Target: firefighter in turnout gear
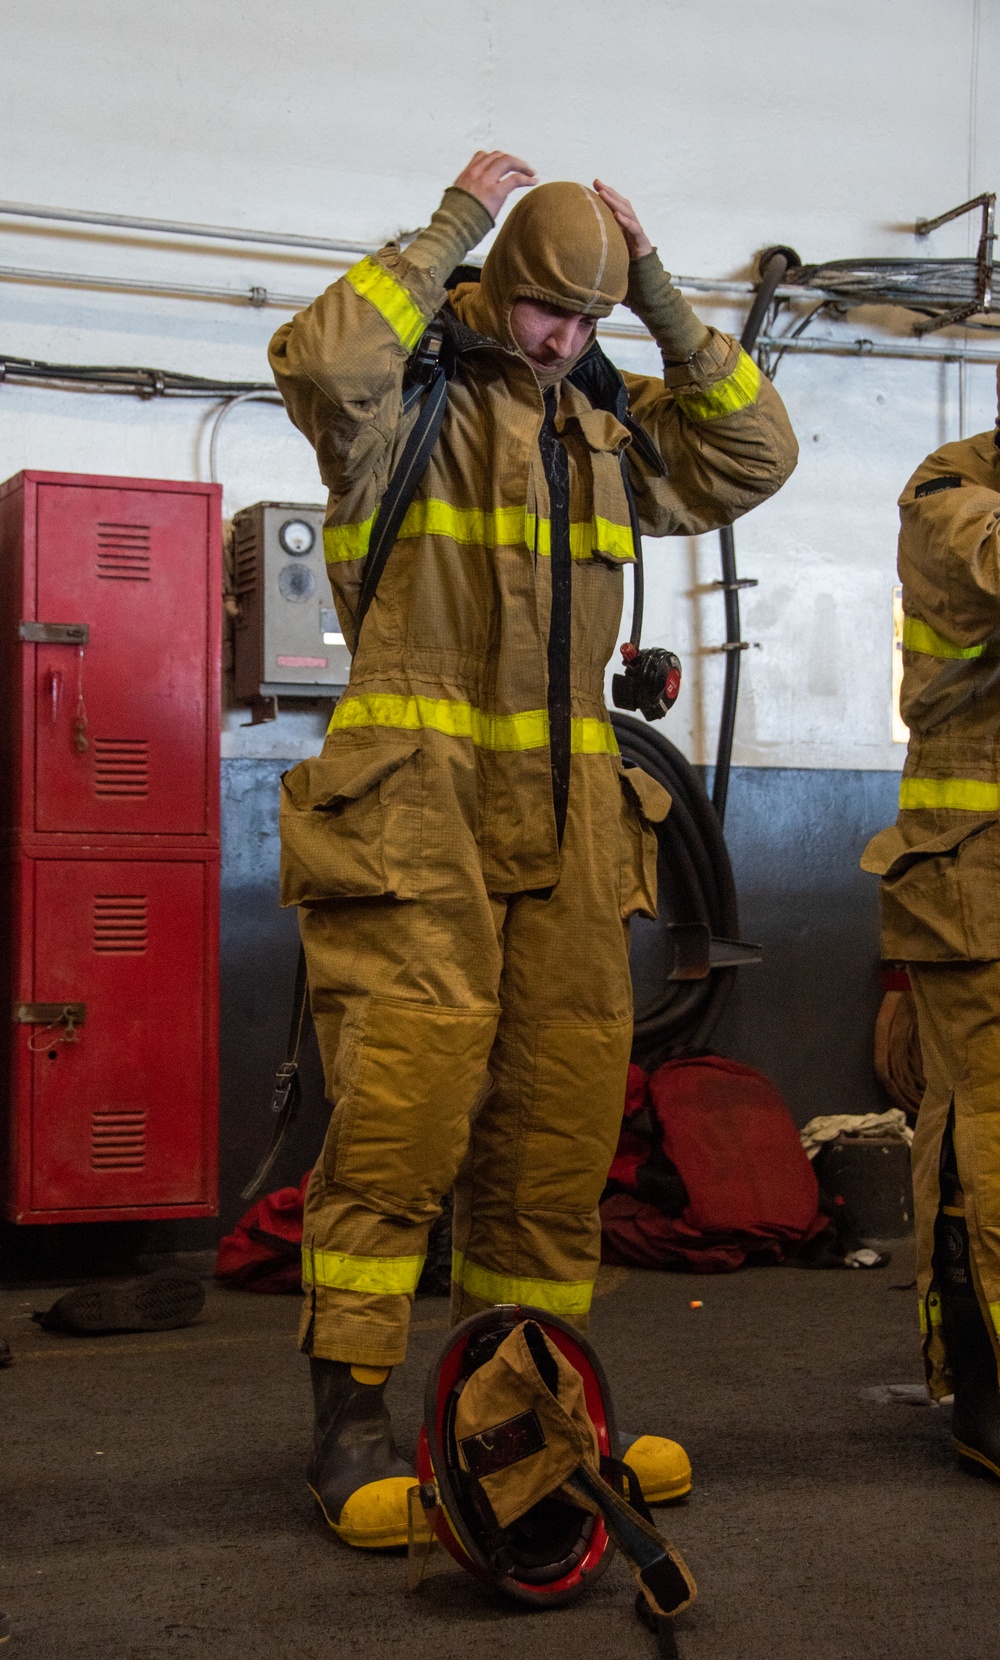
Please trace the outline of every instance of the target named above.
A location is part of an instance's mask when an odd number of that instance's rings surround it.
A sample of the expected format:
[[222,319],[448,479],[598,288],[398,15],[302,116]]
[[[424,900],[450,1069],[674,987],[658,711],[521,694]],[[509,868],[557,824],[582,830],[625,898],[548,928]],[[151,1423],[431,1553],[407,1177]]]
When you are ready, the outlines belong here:
[[[330,500],[323,537],[335,604],[354,662],[321,755],[294,768],[282,782],[282,903],[299,907],[313,1011],[334,1115],[305,1200],[303,1349],[311,1358],[318,1426],[310,1483],[340,1537],[364,1546],[405,1540],[403,1494],[412,1477],[395,1450],[382,1393],[389,1369],[401,1362],[429,1226],[454,1185],[453,1313],[457,1320],[496,1304],[525,1303],[585,1326],[600,1254],[598,1203],[620,1128],[633,1019],[626,921],[655,913],[656,822],[666,815],[670,797],[639,769],[623,769],[603,698],[604,670],[616,646],[625,570],[634,558],[626,475],[645,535],[694,535],[730,522],[775,492],[793,469],[797,449],[781,401],[735,341],[702,325],[670,282],[627,201],[605,185],[543,184],[518,201],[499,232],[477,282],[444,286],[512,192],[535,178],[517,157],[478,153],[416,239],[364,259],[273,337],[270,364],[292,420],[313,443]],[[358,609],[373,521],[417,413],[403,402],[409,357],[434,318],[442,323],[449,374],[445,420],[360,630]],[[623,299],[649,328],[663,355],[664,378],[619,373],[595,344],[595,324]],[[633,1453],[648,1498],[686,1491],[690,1466],[676,1444],[644,1436]]]
[[954,1393],[953,1438],[961,1461],[1000,1478],[1000,955],[1000,454],[995,433],[988,432],[940,448],[919,466],[900,497],[899,569],[904,609],[901,713],[910,730],[897,822],[871,840],[862,867],[881,876],[883,955],[906,963],[915,999],[926,1084],[913,1139],[913,1171],[920,1313],[927,1378],[934,1399]]

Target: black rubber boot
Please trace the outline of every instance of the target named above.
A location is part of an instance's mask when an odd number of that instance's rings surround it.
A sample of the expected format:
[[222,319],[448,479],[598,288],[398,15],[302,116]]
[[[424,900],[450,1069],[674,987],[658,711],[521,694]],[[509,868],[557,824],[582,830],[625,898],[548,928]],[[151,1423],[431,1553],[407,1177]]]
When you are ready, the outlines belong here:
[[942,1206],[935,1226],[935,1276],[940,1290],[943,1340],[954,1383],[953,1441],[961,1462],[979,1473],[986,1472],[1000,1480],[1000,1388],[997,1361],[992,1338],[981,1311],[972,1276],[968,1236],[964,1215],[950,1213]]
[[403,1460],[395,1445],[389,1412],[384,1400],[385,1381],[375,1384],[358,1381],[348,1363],[309,1358],[315,1408],[314,1448],[306,1480],[330,1527],[348,1543],[365,1549],[405,1545],[407,1541],[407,1492],[416,1479],[411,1467]]

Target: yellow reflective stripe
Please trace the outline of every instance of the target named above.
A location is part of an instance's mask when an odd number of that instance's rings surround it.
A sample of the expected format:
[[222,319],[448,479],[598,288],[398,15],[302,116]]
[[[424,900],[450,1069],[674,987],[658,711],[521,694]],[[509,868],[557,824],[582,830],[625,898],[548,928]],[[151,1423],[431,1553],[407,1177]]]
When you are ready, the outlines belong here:
[[334,526],[324,526],[323,539],[325,558],[327,564],[367,558],[371,533],[376,514],[374,513],[363,522]]
[[523,543],[526,539],[526,528],[530,519],[533,526],[534,518],[522,507],[511,507],[488,510],[473,508],[457,508],[442,500],[430,498],[413,503],[407,511],[399,533],[400,539],[426,534],[446,536],[458,542],[492,548]]
[[[493,548],[526,544],[544,558],[551,554],[551,525],[548,519],[540,518],[521,507],[506,507],[494,509],[457,508],[442,500],[430,498],[410,504],[399,532],[400,540],[425,534],[446,536],[460,543]],[[592,520],[572,523],[569,528],[571,556],[576,559],[587,559],[597,552],[624,560],[632,560],[634,556],[630,527],[596,515]]]
[[[494,751],[526,751],[548,746],[550,726],[546,709],[506,714],[487,713],[464,701],[415,695],[375,693],[344,696],[335,707],[328,730],[375,726],[407,730],[432,729],[451,736],[471,739],[475,746]],[[611,723],[592,717],[576,717],[571,722],[571,752],[576,753],[619,753]]]
[[[519,506],[494,509],[458,508],[434,497],[412,503],[405,514],[397,540],[427,535],[445,536],[461,544],[492,548],[525,545],[543,557],[551,556],[551,521],[539,518]],[[631,528],[596,515],[593,520],[573,523],[569,528],[571,557],[582,560],[599,553],[624,561],[634,560]],[[324,553],[328,564],[366,558],[376,513],[363,522],[323,527]]]
[[568,1282],[503,1275],[488,1270],[454,1250],[452,1257],[452,1277],[456,1284],[480,1300],[497,1304],[528,1304],[559,1315],[584,1315],[589,1310],[593,1293],[593,1281]]
[[937,1293],[930,1292],[926,1300],[919,1303],[919,1315],[920,1329],[923,1336],[927,1336],[930,1329],[934,1329],[940,1326],[942,1322],[942,1316],[940,1298]]
[[958,660],[978,659],[984,655],[996,655],[1000,649],[996,642],[987,642],[979,645],[963,648],[947,639],[922,620],[908,615],[904,618],[902,641],[904,648],[941,659]]
[[407,289],[374,260],[367,256],[346,273],[345,280],[359,296],[368,300],[391,327],[404,348],[409,352],[417,344],[427,327],[427,320],[414,301]]
[[311,1249],[304,1246],[302,1252],[302,1276],[304,1285],[381,1295],[409,1295],[415,1291],[424,1261],[424,1256],[402,1257],[371,1257]]
[[605,753],[617,755],[619,750],[613,727],[610,723],[596,718],[584,717],[573,717],[571,721],[571,752],[587,754]]
[[900,781],[899,808],[909,810],[932,809],[949,809],[982,812],[1000,811],[1000,784],[977,780],[956,778],[948,779],[905,777]]
[[988,1307],[995,1331],[1000,1337],[1000,1301],[988,1303]]
[[731,414],[754,403],[758,396],[760,376],[756,363],[741,348],[735,368],[726,378],[701,392],[693,393],[675,391],[675,400],[687,418],[698,421],[711,421]]

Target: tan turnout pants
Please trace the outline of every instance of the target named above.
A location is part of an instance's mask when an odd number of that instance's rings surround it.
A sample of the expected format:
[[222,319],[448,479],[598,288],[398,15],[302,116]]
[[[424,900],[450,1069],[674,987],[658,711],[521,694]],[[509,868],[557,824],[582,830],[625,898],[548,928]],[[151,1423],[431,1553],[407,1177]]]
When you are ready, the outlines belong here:
[[952,1107],[954,1111],[954,1145],[960,1181],[965,1195],[965,1213],[975,1289],[1000,1362],[1000,1000],[1000,962],[910,963],[907,967],[917,1007],[920,1039],[927,1084],[914,1135],[913,1165],[918,1291],[931,1392],[938,1399],[952,1390],[941,1333],[940,1306],[932,1285],[935,1222],[940,1202],[940,1164],[942,1140]]
[[320,1358],[378,1366],[403,1360],[412,1298],[439,1200],[455,1184],[453,1314],[460,1318],[497,1302],[528,1301],[584,1325],[600,1256],[599,1200],[619,1132],[632,1032],[632,995],[623,915],[653,903],[647,887],[656,843],[610,755],[575,755],[559,882],[549,897],[487,893],[468,814],[447,811],[448,858],[429,861],[419,898],[342,898],[299,907],[315,1021],[334,1114],[305,1198],[303,1348]]

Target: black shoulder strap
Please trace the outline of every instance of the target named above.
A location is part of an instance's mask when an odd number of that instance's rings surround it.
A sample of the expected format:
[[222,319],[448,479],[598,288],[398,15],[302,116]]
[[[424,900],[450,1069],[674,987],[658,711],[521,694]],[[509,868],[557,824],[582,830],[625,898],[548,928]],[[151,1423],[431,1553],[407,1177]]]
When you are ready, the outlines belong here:
[[[377,511],[369,545],[356,616],[355,635],[357,640],[408,508],[429,461],[442,427],[447,403],[447,373],[441,358],[442,337],[439,330],[421,345],[426,360],[434,352],[429,369],[426,396]],[[404,397],[404,409],[409,406],[409,399]]]
[[276,1072],[271,1107],[275,1119],[268,1147],[255,1173],[239,1196],[245,1201],[250,1201],[260,1192],[275,1163],[288,1130],[294,1121],[301,1098],[301,1082],[298,1074],[299,1056],[309,1017],[308,978],[304,948],[300,944],[297,962],[291,1019],[285,1059]]

